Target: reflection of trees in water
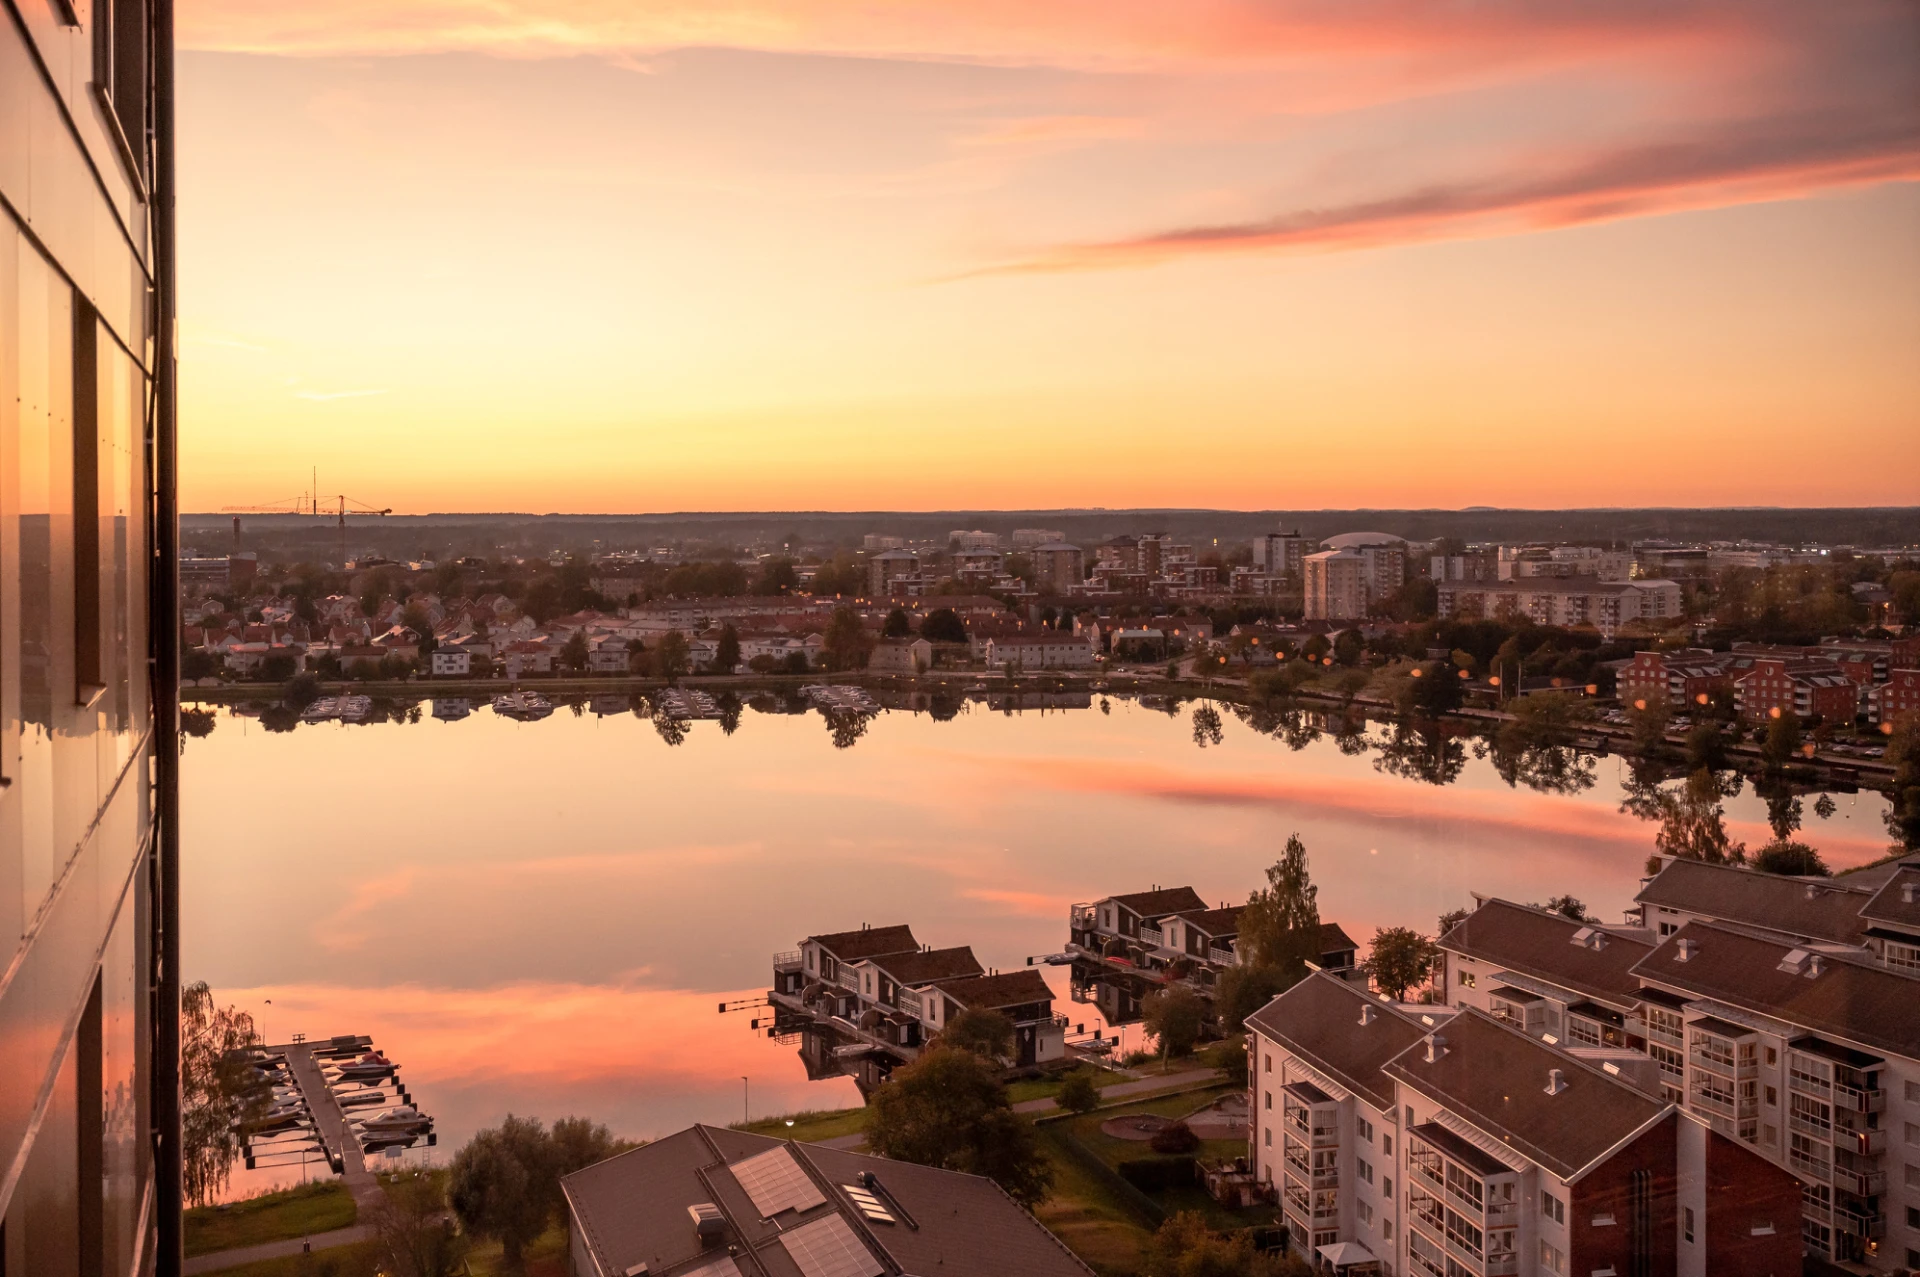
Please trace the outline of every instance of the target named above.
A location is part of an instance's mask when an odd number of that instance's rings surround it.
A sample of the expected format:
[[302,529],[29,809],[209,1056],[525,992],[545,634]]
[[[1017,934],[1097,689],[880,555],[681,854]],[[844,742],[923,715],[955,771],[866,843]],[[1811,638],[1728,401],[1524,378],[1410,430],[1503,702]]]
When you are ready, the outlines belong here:
[[1744,863],[1747,854],[1744,844],[1733,841],[1725,828],[1723,800],[1739,794],[1743,780],[1735,770],[1722,774],[1703,768],[1691,774],[1682,785],[1673,787],[1643,781],[1637,776],[1630,780],[1620,810],[1644,820],[1660,823],[1655,838],[1656,849],[1663,855],[1700,860],[1713,864]]
[[1367,732],[1367,722],[1363,714],[1344,714],[1331,722],[1335,744],[1341,754],[1350,757],[1356,757],[1365,754],[1371,745]]
[[292,732],[299,723],[299,712],[285,705],[273,705],[262,710],[258,720],[267,732]]
[[183,706],[180,711],[180,727],[184,737],[204,738],[212,733],[217,723],[216,711],[192,706]]
[[1412,720],[1395,723],[1385,738],[1378,743],[1379,755],[1373,763],[1377,771],[1433,785],[1446,785],[1456,780],[1465,766],[1467,752],[1463,742],[1451,736],[1439,722]]
[[686,720],[676,718],[656,709],[650,720],[661,739],[669,746],[679,746],[686,740],[690,725]]
[[1528,743],[1514,740],[1507,732],[1503,731],[1476,743],[1475,756],[1490,759],[1496,772],[1511,786],[1524,786],[1537,792],[1567,794],[1585,792],[1596,784],[1596,759],[1567,743]]
[[1211,704],[1204,704],[1194,709],[1192,717],[1192,735],[1195,745],[1203,749],[1211,745],[1220,745],[1223,740],[1223,726],[1220,714]]
[[866,734],[867,728],[873,714],[847,709],[833,709],[823,708],[822,713],[827,721],[834,748],[847,750]]
[[1109,699],[1103,696],[1099,702],[1099,710],[1104,715],[1111,715],[1111,705]]
[[929,697],[928,712],[934,722],[944,722],[951,721],[959,715],[964,703],[959,696],[945,691],[936,691]]
[[729,690],[720,693],[716,698],[719,726],[725,735],[730,736],[738,729],[742,715],[743,703],[737,694]]
[[1776,840],[1785,840],[1801,828],[1804,816],[1804,808],[1801,800],[1788,782],[1776,774],[1757,776],[1754,781],[1755,793],[1766,803],[1768,824]]

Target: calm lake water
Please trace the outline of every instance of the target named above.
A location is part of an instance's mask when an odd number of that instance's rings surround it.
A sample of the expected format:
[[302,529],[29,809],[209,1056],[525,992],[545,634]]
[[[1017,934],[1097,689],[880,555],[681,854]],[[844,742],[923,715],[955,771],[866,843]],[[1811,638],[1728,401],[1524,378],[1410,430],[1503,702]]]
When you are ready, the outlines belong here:
[[[741,1118],[744,1088],[754,1116],[859,1102],[850,1079],[808,1081],[794,1046],[770,1041],[715,1004],[765,991],[772,957],[808,934],[906,921],[931,945],[971,944],[983,964],[1007,969],[1064,947],[1068,905],[1117,892],[1190,882],[1208,900],[1243,901],[1292,832],[1307,843],[1321,911],[1364,945],[1376,926],[1432,927],[1479,891],[1528,902],[1570,892],[1615,919],[1635,893],[1654,828],[1618,810],[1627,767],[1617,758],[1586,759],[1593,784],[1577,793],[1510,786],[1469,741],[1456,744],[1444,787],[1408,777],[1432,773],[1433,751],[1381,751],[1395,729],[1376,724],[1363,736],[1264,735],[1220,706],[1218,740],[1190,702],[1174,714],[1116,698],[1109,709],[998,712],[974,703],[947,721],[902,709],[880,713],[849,746],[818,713],[744,712],[731,735],[717,721],[692,722],[674,745],[644,716],[563,707],[545,721],[515,722],[481,707],[468,718],[363,725],[315,724],[280,733],[224,709],[211,736],[189,740],[184,765],[186,975],[257,1015],[270,1041],[366,1032],[398,1062],[420,1106],[439,1121],[439,1159],[506,1113],[591,1116],[634,1138]],[[1838,869],[1876,858],[1886,849],[1879,794],[1835,794],[1836,812],[1822,820],[1807,797],[1804,836]],[[1754,846],[1766,841],[1765,808],[1748,787],[1727,803],[1732,834]],[[1067,968],[1044,968],[1074,1023],[1099,1024],[1091,1006],[1067,1002]],[[298,1175],[264,1170],[235,1177],[238,1194]]]

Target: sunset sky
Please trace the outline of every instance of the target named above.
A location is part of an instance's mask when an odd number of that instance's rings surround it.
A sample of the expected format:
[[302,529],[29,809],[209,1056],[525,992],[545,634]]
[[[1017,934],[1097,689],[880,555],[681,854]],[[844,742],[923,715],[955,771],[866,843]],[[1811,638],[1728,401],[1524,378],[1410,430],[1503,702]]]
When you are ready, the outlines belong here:
[[321,488],[406,512],[1120,506],[1266,507],[1701,504],[1915,504],[1920,490],[1920,12],[1907,0],[1185,0],[306,0],[182,0],[183,508],[196,511],[294,496],[317,465]]

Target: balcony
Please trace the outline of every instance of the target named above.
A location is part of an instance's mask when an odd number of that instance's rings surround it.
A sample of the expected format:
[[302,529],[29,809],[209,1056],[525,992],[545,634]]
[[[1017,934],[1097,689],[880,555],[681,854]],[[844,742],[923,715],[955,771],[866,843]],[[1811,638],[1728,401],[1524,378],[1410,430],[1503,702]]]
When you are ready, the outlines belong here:
[[1885,1192],[1887,1183],[1886,1172],[1882,1169],[1852,1165],[1844,1156],[1832,1168],[1832,1182],[1835,1187],[1863,1198],[1875,1197]]
[[835,984],[854,993],[858,994],[861,987],[860,973],[849,968],[842,967],[837,972],[834,979]]
[[1788,1114],[1788,1129],[1824,1141],[1833,1139],[1833,1134],[1830,1122],[1814,1115],[1793,1111]]
[[1697,1045],[1688,1052],[1688,1059],[1696,1066],[1729,1078],[1747,1078],[1758,1077],[1758,1061],[1749,1057],[1737,1061],[1726,1059],[1715,1053],[1703,1050]]
[[1884,1090],[1860,1088],[1836,1082],[1833,1086],[1833,1102],[1836,1108],[1855,1113],[1879,1113],[1884,1111],[1885,1094]]
[[924,1013],[923,1000],[919,992],[911,989],[901,988],[896,991],[895,1004],[902,1011],[916,1017],[923,1017]]
[[772,960],[773,969],[777,972],[800,970],[802,963],[802,955],[798,950],[774,954]]
[[1834,1209],[1834,1221],[1837,1228],[1863,1238],[1874,1239],[1885,1235],[1885,1216],[1879,1213],[1866,1211],[1860,1208],[1840,1206]]
[[1074,930],[1094,931],[1097,926],[1097,908],[1089,904],[1075,904],[1070,907],[1070,928]]
[[1157,947],[1165,947],[1164,940],[1164,933],[1160,928],[1148,926],[1143,924],[1139,929],[1138,937],[1142,944]]
[[1689,1107],[1695,1112],[1722,1117],[1730,1120],[1735,1117],[1735,1107],[1731,1098],[1722,1098],[1713,1094],[1696,1091],[1689,1096]]
[[1808,1155],[1797,1148],[1789,1147],[1789,1164],[1796,1173],[1821,1182],[1828,1182],[1832,1173],[1830,1164],[1827,1160],[1818,1159]]
[[1235,952],[1230,949],[1215,947],[1209,947],[1207,956],[1209,961],[1218,965],[1233,965],[1238,961]]

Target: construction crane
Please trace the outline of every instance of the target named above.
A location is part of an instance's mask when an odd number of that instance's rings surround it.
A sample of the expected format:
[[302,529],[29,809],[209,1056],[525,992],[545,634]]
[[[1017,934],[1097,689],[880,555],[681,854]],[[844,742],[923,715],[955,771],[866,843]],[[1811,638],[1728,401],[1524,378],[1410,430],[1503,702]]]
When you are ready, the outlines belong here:
[[343,569],[346,562],[346,522],[349,515],[385,516],[393,513],[392,508],[377,508],[342,494],[335,494],[324,498],[329,508],[322,510],[322,499],[316,491],[293,498],[255,505],[222,507],[221,512],[233,515],[234,544],[237,551],[241,526],[241,514],[310,514],[316,517],[329,517],[335,519],[340,535],[340,563]]

